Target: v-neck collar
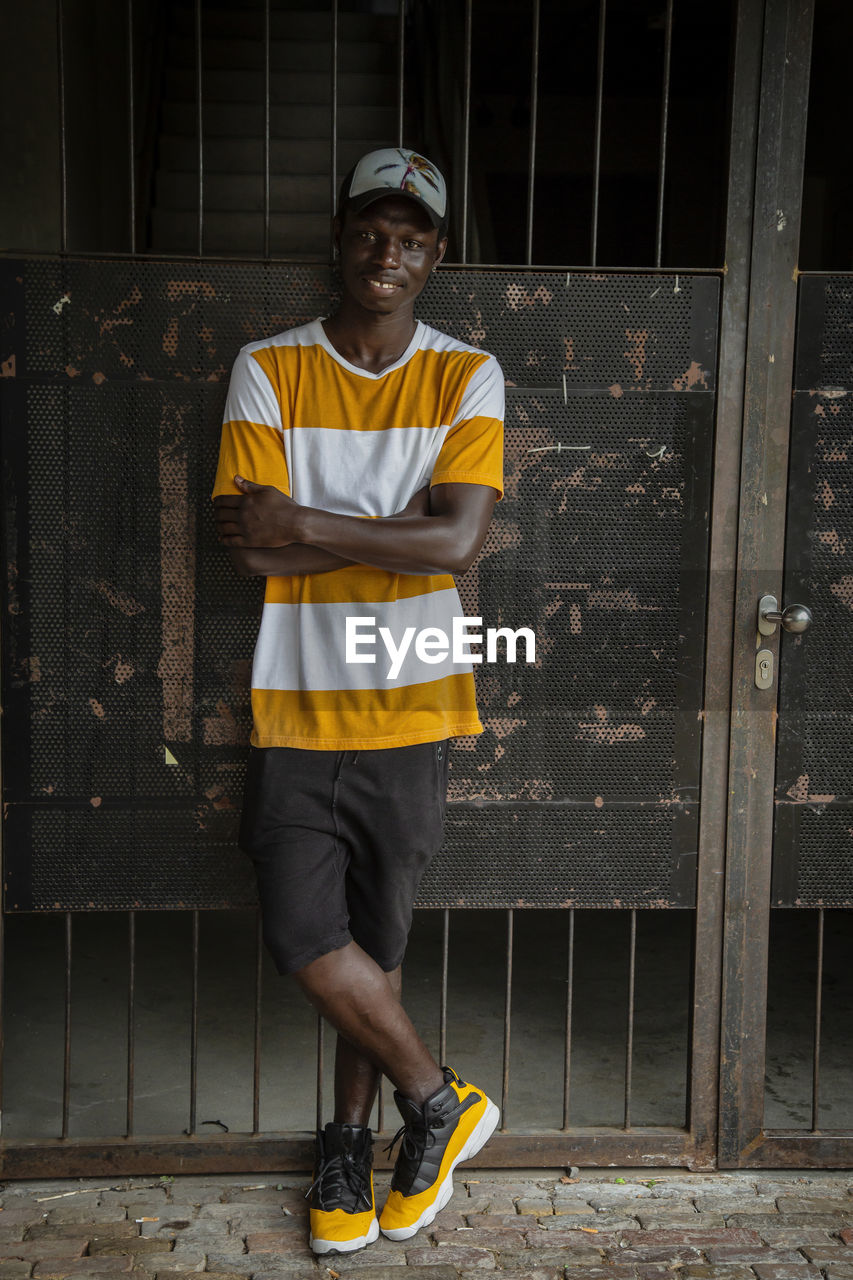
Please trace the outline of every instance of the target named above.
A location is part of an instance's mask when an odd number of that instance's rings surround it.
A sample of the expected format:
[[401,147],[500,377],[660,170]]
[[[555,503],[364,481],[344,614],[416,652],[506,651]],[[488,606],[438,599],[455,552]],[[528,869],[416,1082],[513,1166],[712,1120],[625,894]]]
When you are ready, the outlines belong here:
[[338,352],[327,336],[322,323],[324,316],[310,323],[314,331],[313,336],[318,344],[342,367],[353,374],[367,379],[378,380],[404,366],[411,358],[421,345],[425,328],[423,322],[419,320],[415,322],[415,331],[409,344],[403,353],[395,362],[379,372],[374,373],[350,362]]

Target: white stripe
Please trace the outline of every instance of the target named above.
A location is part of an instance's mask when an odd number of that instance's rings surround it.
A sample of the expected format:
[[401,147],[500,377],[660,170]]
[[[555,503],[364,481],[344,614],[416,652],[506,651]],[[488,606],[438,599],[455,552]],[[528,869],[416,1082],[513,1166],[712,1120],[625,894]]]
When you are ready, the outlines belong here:
[[268,376],[253,356],[243,348],[236,357],[229,384],[223,422],[241,420],[269,426],[282,431],[281,407]]
[[[424,662],[417,656],[413,637],[397,676],[389,679],[392,658],[379,634],[379,627],[389,628],[395,649],[400,647],[406,628],[414,627],[416,632],[428,627],[440,628],[452,642],[453,617],[464,617],[456,587],[390,602],[265,604],[255,652],[252,679],[252,689],[323,691],[350,689],[379,689],[413,685],[473,670],[469,662],[453,664],[451,652],[439,662]],[[360,654],[375,654],[375,663],[346,663],[346,621],[348,617],[375,618],[374,625],[362,627]],[[372,635],[372,643],[365,642]]]
[[428,484],[449,426],[436,426],[361,431],[304,427],[284,433],[284,445],[292,496],[298,503],[341,514],[381,517],[391,515],[405,507],[412,495]]
[[478,417],[492,418],[503,421],[505,413],[505,386],[503,374],[495,358],[491,357],[474,371],[467,384],[459,409],[452,425]]

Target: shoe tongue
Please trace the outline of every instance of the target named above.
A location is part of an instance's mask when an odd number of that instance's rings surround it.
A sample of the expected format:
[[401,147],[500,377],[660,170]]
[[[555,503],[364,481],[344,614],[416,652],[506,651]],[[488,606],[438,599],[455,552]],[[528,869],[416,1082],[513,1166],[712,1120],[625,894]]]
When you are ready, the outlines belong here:
[[394,1096],[397,1107],[405,1124],[413,1127],[424,1126],[424,1106],[396,1092]]
[[323,1145],[326,1157],[345,1154],[354,1152],[363,1142],[366,1131],[365,1127],[360,1125],[350,1125],[330,1122],[325,1125]]

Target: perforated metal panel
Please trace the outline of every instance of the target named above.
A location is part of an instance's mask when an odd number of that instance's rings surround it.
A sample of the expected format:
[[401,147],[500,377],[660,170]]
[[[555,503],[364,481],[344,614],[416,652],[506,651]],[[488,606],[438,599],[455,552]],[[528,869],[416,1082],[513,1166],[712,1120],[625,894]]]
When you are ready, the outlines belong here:
[[853,566],[853,276],[823,275],[801,277],[800,286],[784,601],[808,604],[814,615],[813,625],[801,637],[783,636],[781,657],[773,898],[777,905],[853,907]]
[[[328,311],[334,284],[327,269],[311,266],[38,260],[3,263],[6,324],[1,402],[10,579],[6,596],[6,902],[8,910],[241,905],[253,900],[250,869],[233,844],[248,726],[248,676],[262,586],[235,578],[215,538],[208,503],[228,374],[239,346]],[[441,269],[418,306],[424,320],[498,354],[508,379],[506,491],[480,558],[459,586],[465,611],[490,625],[535,628],[536,665],[497,663],[477,672],[484,735],[453,744],[447,843],[422,885],[421,905],[692,906],[696,856],[704,619],[719,282],[715,277]]]

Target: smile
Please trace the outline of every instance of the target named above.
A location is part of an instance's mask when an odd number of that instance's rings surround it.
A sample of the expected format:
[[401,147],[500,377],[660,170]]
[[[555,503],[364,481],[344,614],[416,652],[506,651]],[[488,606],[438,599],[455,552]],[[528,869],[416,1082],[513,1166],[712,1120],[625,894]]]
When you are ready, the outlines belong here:
[[399,287],[395,282],[387,282],[375,279],[368,278],[367,283],[371,286],[380,288],[386,291],[391,291]]

